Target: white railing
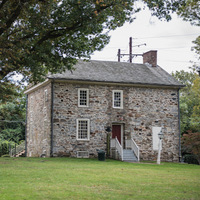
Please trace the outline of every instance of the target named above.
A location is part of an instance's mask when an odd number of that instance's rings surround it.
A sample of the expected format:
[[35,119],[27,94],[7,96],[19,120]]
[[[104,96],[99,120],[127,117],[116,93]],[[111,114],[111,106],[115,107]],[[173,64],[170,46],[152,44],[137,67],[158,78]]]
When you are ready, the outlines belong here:
[[10,154],[11,157],[15,156],[24,150],[25,150],[25,141],[23,142],[19,145],[18,144],[15,148],[11,149]]
[[131,148],[135,154],[138,160],[139,163],[140,157],[139,152],[139,148],[134,140],[131,138],[131,140],[126,140],[126,148]]
[[111,148],[115,148],[115,139],[111,138],[113,139],[110,139],[110,143],[111,141],[110,146]]
[[118,150],[118,152],[121,157],[122,162],[123,160],[123,149],[117,138],[117,136],[115,139],[111,139],[111,148],[113,148],[114,147],[117,152]]

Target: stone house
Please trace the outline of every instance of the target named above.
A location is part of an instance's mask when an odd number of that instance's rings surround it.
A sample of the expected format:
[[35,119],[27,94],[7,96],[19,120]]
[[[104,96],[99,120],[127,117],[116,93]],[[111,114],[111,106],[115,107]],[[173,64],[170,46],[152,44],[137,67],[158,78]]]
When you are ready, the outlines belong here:
[[178,161],[180,154],[180,135],[179,108],[179,89],[183,86],[164,70],[157,65],[157,51],[150,51],[143,54],[143,64],[103,61],[80,61],[74,66],[75,70],[73,72],[67,71],[61,74],[57,74],[49,75],[45,81],[28,89],[25,93],[27,94],[27,115],[26,138],[26,155],[30,157],[39,157],[43,155],[48,157],[53,156],[86,157],[97,157],[97,149],[105,150],[109,156],[122,160],[156,160],[158,151],[158,134],[161,129],[164,134],[164,138],[162,142],[162,149],[161,160],[166,161]]

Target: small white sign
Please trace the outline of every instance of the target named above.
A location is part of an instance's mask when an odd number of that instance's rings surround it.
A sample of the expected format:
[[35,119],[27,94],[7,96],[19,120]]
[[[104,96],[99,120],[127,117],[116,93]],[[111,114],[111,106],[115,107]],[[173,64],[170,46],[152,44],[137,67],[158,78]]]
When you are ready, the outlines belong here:
[[[160,132],[162,128],[163,127],[152,127],[153,137],[152,135],[153,139],[152,137],[153,141],[153,150],[158,150],[159,140],[158,135]],[[162,143],[161,145],[161,151],[162,149]]]

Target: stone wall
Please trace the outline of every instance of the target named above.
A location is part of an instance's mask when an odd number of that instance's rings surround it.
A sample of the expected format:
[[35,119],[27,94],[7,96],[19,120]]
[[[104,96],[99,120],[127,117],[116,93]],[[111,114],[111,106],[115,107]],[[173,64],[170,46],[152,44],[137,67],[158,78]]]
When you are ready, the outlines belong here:
[[[54,83],[54,113],[53,117],[54,121],[53,126],[53,156],[66,156],[77,157],[77,151],[88,151],[91,158],[92,157],[96,157],[97,153],[96,149],[102,149],[106,150],[106,140],[107,134],[105,130],[107,126],[112,126],[112,124],[122,124],[124,129],[124,140],[132,137],[136,142],[140,148],[140,152],[141,160],[156,160],[157,152],[153,150],[152,131],[152,127],[163,127],[163,131],[165,136],[163,142],[163,147],[161,156],[161,160],[170,161],[178,161],[178,142],[179,138],[178,123],[178,108],[177,89],[171,89],[147,88],[142,88],[118,86],[93,85],[81,84],[72,84],[62,82],[64,83]],[[79,118],[85,118],[90,119],[90,141],[76,141],[76,120]],[[78,107],[78,88],[85,88],[89,89],[89,107]],[[123,109],[118,109],[112,108],[112,90],[123,90]],[[125,141],[123,145],[126,148]]]
[[51,124],[51,85],[49,82],[49,84],[38,89],[29,94],[28,95],[28,99],[27,120],[27,135],[26,139],[27,143],[27,156],[30,157],[50,156],[50,146]]

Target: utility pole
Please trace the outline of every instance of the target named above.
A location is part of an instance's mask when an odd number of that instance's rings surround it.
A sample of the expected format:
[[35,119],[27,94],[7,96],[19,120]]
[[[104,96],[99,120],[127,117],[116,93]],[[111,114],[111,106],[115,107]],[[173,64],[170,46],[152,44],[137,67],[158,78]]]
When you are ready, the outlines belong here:
[[118,62],[120,62],[120,59],[121,55],[120,57],[121,53],[121,51],[122,50],[118,49]]
[[118,62],[120,62],[120,58],[123,56],[129,56],[129,62],[132,63],[134,55],[135,56],[143,56],[143,54],[133,54],[132,51],[132,47],[139,47],[143,45],[147,46],[146,45],[145,43],[143,44],[133,46],[132,43],[132,37],[130,37],[129,40],[129,54],[121,54],[121,50],[119,48],[118,51],[118,55],[117,53],[118,58]]
[[132,37],[130,37],[129,40],[129,60],[131,64],[132,62]]

